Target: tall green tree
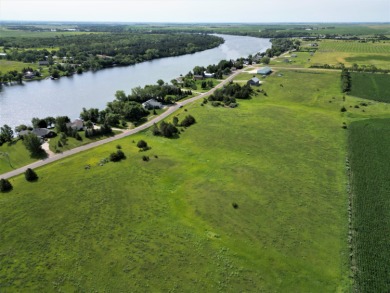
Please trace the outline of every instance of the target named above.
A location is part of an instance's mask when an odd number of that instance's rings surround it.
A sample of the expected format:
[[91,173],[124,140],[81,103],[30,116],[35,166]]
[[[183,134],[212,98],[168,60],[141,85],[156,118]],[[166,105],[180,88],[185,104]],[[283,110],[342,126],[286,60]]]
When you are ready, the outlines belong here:
[[44,153],[44,151],[41,146],[41,142],[39,138],[34,134],[33,133],[29,133],[29,134],[23,136],[23,143],[27,149],[34,156],[40,155]]
[[14,133],[11,127],[6,124],[4,126],[0,128],[0,143],[9,142],[11,142],[13,138],[13,133]]

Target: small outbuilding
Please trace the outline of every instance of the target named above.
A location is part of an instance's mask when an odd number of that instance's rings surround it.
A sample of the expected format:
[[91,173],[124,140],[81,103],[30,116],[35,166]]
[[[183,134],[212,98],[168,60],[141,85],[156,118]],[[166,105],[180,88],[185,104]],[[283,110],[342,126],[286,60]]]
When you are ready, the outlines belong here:
[[258,68],[257,73],[262,75],[265,76],[270,74],[271,72],[272,74],[272,69],[269,67],[263,67],[259,69]]
[[162,107],[162,103],[155,100],[155,99],[151,99],[143,103],[142,104],[143,108],[148,109],[148,110],[151,109],[161,109]]
[[49,65],[49,62],[47,61],[38,61],[38,65],[41,66],[45,66]]
[[260,84],[260,80],[256,77],[251,78],[253,79],[248,80],[247,84],[251,85],[252,86],[259,86]]

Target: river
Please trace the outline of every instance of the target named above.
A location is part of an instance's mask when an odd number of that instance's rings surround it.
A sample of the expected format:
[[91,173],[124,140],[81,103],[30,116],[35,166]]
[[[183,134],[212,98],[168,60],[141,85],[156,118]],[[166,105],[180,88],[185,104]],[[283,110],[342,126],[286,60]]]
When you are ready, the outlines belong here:
[[113,101],[116,90],[123,90],[128,94],[133,87],[153,84],[160,79],[168,82],[181,74],[185,75],[196,66],[207,66],[211,64],[216,64],[223,59],[235,59],[264,51],[271,46],[270,40],[243,36],[218,35],[225,39],[225,43],[216,48],[192,54],[175,57],[168,57],[145,62],[130,66],[109,68],[95,72],[88,72],[70,77],[63,77],[58,80],[48,80],[25,82],[21,85],[3,86],[0,91],[0,126],[6,124],[12,127],[22,124],[31,125],[31,119],[35,117],[44,118],[48,116],[68,116],[72,119],[77,118],[83,107],[104,109],[108,101]]

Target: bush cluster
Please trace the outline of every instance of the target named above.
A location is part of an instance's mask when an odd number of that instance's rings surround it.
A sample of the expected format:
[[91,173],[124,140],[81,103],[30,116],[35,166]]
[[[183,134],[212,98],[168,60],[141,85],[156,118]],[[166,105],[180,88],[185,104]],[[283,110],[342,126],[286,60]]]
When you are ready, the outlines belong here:
[[113,162],[116,162],[121,161],[121,160],[126,158],[124,152],[122,150],[118,149],[117,151],[110,154],[109,160]]

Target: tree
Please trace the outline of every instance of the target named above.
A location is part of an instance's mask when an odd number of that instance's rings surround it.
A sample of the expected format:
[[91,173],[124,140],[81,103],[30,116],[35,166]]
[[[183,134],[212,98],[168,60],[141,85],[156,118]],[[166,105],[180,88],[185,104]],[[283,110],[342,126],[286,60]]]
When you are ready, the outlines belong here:
[[11,183],[10,184],[9,180],[5,179],[1,178],[3,179],[0,179],[0,192],[7,192],[13,189],[13,187]]
[[13,138],[13,131],[11,127],[6,124],[4,126],[0,128],[0,143],[9,142],[11,142]]
[[164,81],[161,79],[160,78],[157,82],[157,83],[159,86],[163,86],[164,85]]
[[265,64],[269,64],[270,62],[270,58],[266,56],[261,59],[261,63]]
[[65,132],[67,131],[67,127],[66,124],[70,122],[70,120],[68,116],[59,116],[55,118],[55,125],[58,132]]
[[28,128],[26,125],[22,124],[15,127],[15,132],[20,132],[24,130],[27,130]]
[[147,142],[143,141],[145,140],[140,140],[139,142],[138,140],[137,146],[138,148],[143,149],[147,148],[148,147]]
[[25,179],[28,181],[33,182],[31,181],[35,181],[39,178],[38,177],[35,171],[30,168],[29,168],[25,171],[24,175],[25,173]]
[[194,117],[190,115],[189,115],[185,117],[181,123],[181,126],[188,127],[195,123],[196,121]]
[[41,146],[41,142],[39,138],[34,134],[32,133],[30,133],[23,136],[23,143],[28,150],[29,150],[32,155],[39,155],[43,153],[44,152]]

